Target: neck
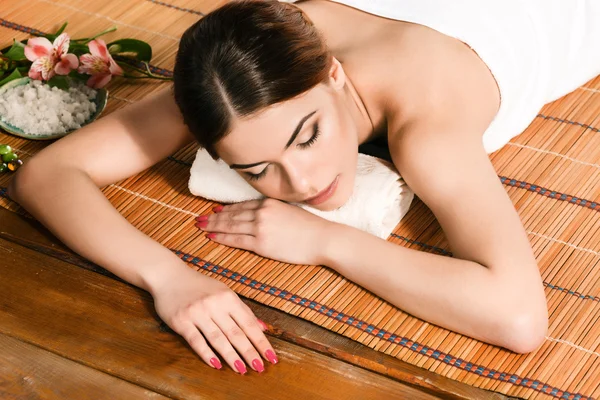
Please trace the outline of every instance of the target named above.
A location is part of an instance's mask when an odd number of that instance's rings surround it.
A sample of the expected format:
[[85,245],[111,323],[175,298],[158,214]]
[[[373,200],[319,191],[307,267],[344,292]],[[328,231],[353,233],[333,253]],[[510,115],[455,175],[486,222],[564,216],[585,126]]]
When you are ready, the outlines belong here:
[[374,126],[372,118],[367,109],[363,100],[348,76],[346,74],[346,83],[344,90],[346,101],[358,132],[358,143],[359,145],[374,139],[376,135],[376,130]]

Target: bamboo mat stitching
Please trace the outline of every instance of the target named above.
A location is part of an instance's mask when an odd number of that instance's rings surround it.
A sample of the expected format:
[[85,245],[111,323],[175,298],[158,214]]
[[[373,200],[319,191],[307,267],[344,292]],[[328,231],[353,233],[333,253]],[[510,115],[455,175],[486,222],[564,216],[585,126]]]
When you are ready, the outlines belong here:
[[584,86],[580,87],[580,89],[581,89],[592,92],[596,93],[600,93],[600,90],[595,89],[586,87]]
[[557,121],[558,122],[570,124],[580,126],[591,130],[595,132],[600,132],[600,129],[591,126],[587,124],[583,124],[575,121],[572,121],[555,117],[542,115],[543,114],[538,114],[537,117],[540,118]]
[[194,14],[196,15],[205,16],[205,14],[199,11],[198,11],[191,9],[180,7],[179,6],[166,3],[156,0],[145,0],[162,6],[163,6],[185,12]]

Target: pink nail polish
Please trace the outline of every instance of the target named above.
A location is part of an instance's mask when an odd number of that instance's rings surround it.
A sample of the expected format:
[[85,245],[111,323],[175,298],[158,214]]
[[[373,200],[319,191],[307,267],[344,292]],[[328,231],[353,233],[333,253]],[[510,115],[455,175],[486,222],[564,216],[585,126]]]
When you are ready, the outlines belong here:
[[278,359],[274,352],[270,349],[265,352],[265,355],[269,361],[273,364],[277,364],[278,363]]
[[220,205],[215,207],[214,206],[213,211],[216,213],[218,213],[222,211],[224,207],[225,206]]
[[255,359],[252,361],[252,365],[255,370],[260,373],[264,371],[264,367],[262,363],[259,359]]
[[208,216],[205,215],[199,216],[195,219],[200,222],[205,221],[209,220],[208,219]]
[[215,233],[209,233],[205,235],[207,238],[212,240],[213,239],[217,236],[216,235]]
[[234,365],[239,373],[244,374],[247,372],[246,368],[243,363],[239,360],[236,360],[234,363]]
[[213,357],[210,360],[211,365],[215,367],[216,369],[220,369],[223,367],[218,359]]
[[208,221],[204,220],[206,221],[201,221],[196,223],[195,225],[200,228],[206,228],[207,224],[208,226]]

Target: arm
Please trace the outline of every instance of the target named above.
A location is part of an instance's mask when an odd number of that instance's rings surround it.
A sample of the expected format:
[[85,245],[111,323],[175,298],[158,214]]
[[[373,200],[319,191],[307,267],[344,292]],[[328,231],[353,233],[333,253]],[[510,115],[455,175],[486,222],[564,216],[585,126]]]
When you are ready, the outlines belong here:
[[182,260],[169,250],[134,227],[117,211],[98,188],[121,180],[146,169],[192,141],[193,137],[184,124],[172,94],[166,89],[154,95],[102,118],[45,148],[19,169],[9,188],[9,196],[25,208],[71,249],[125,280],[150,292],[159,317],[186,340],[195,352],[208,364],[216,368],[221,368],[216,352],[220,353],[226,362],[240,374],[247,370],[240,356],[256,371],[264,369],[258,351],[273,363],[277,362],[274,350],[267,340],[250,308],[224,283],[190,269]]
[[144,170],[172,153],[193,139],[182,122],[178,122],[178,111],[167,90],[104,117],[45,148],[18,170],[8,189],[9,196],[20,204],[71,249],[129,282],[150,292],[158,276],[162,276],[165,268],[172,269],[173,265],[183,268],[187,268],[176,255],[129,224],[111,204],[98,188],[120,180]]
[[[460,333],[519,352],[529,352],[538,347],[544,339],[548,322],[546,300],[536,261],[518,215],[500,182],[480,142],[474,138],[461,138],[456,135],[427,135],[423,129],[406,133],[399,145],[391,150],[408,185],[434,213],[445,233],[453,253],[454,258],[401,247],[360,231],[342,226],[334,226],[328,235],[331,241],[326,257],[326,263],[346,277],[415,316]],[[347,248],[356,249],[348,253]]]

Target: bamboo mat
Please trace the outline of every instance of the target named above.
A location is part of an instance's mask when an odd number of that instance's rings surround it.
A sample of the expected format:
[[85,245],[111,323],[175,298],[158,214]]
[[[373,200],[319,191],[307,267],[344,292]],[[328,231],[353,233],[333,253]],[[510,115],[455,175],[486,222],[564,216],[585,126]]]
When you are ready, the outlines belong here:
[[[214,204],[191,195],[187,190],[188,172],[198,146],[192,144],[140,174],[103,188],[105,196],[133,225],[176,253],[192,267],[226,283],[239,294],[305,319],[399,359],[473,386],[528,399],[562,398],[567,399],[600,398],[600,267],[600,184],[600,81],[599,77],[572,93],[545,107],[528,129],[490,157],[527,231],[543,277],[550,315],[550,330],[545,342],[534,354],[518,355],[432,325],[410,316],[327,268],[303,265],[293,266],[268,260],[244,251],[228,248],[207,240],[194,226],[194,217],[209,212]],[[13,37],[20,40],[38,32],[53,32],[67,19],[70,37],[86,37],[116,24],[118,31],[102,37],[107,41],[126,36],[150,42],[154,51],[152,62],[159,74],[168,75],[172,70],[179,37],[185,29],[203,15],[222,4],[226,0],[133,0],[129,1],[43,0],[3,0],[0,4],[0,46],[8,46]],[[439,225],[427,207],[416,197],[410,210],[388,240],[401,246],[451,257],[449,246]],[[109,100],[104,116],[169,84],[156,81],[126,83],[116,78],[109,85]],[[0,132],[0,142],[12,145],[24,162],[49,143],[25,140]],[[0,205],[27,216],[26,212],[5,196],[10,173],[0,176]]]

